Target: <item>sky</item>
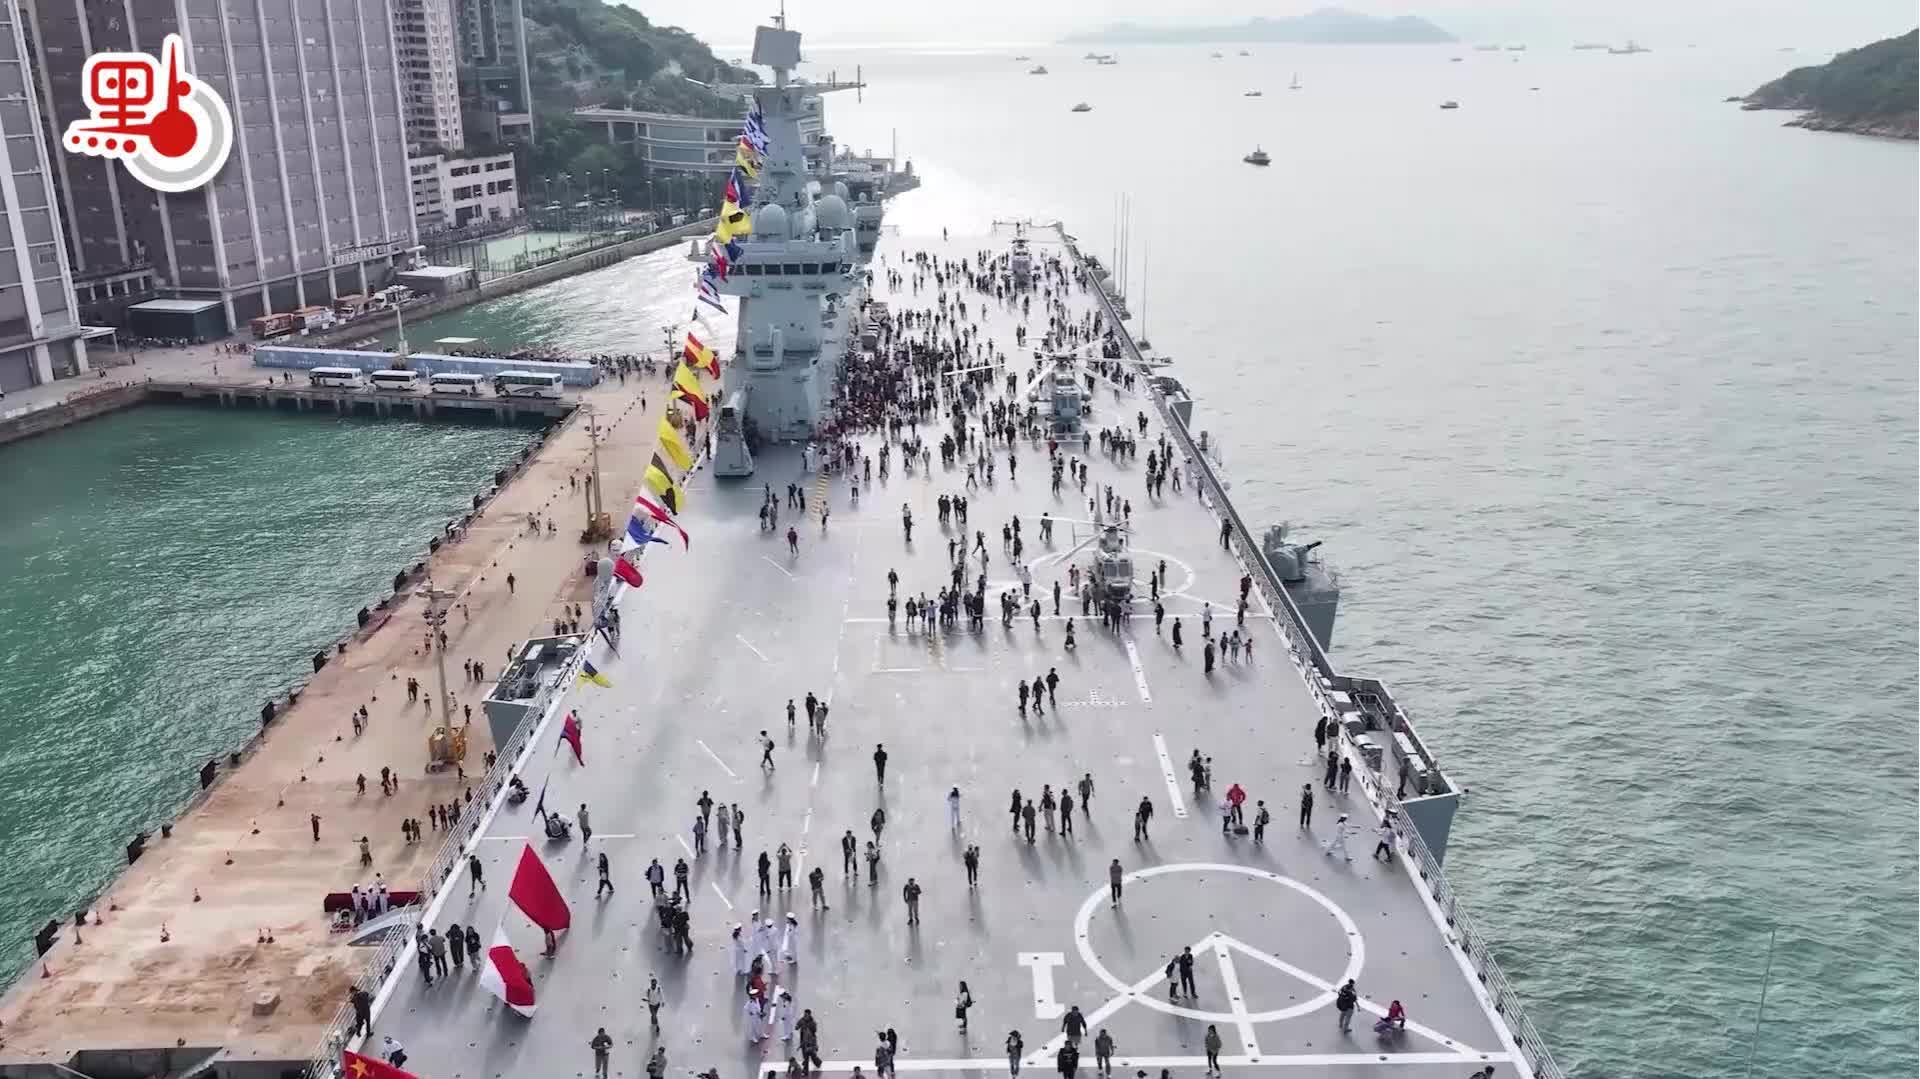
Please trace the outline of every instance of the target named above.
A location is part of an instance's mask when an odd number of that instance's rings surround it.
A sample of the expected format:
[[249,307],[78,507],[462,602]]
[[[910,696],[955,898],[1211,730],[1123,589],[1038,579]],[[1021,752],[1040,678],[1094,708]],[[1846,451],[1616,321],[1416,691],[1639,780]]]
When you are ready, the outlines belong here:
[[[1444,0],[1357,0],[1347,8],[1378,16],[1420,15],[1467,40],[1551,46],[1589,40],[1618,41],[1632,37],[1652,46],[1717,45],[1831,51],[1906,32],[1920,22],[1913,0]],[[1315,0],[1297,3],[1242,0],[968,0],[963,4],[924,0],[788,0],[790,25],[804,32],[809,46],[929,44],[976,45],[1045,43],[1072,32],[1120,21],[1223,24],[1254,17],[1300,14],[1324,4]],[[699,0],[608,0],[637,7],[658,23],[682,26],[714,45],[737,47],[751,41],[751,26],[777,12],[779,0],[730,4]]]

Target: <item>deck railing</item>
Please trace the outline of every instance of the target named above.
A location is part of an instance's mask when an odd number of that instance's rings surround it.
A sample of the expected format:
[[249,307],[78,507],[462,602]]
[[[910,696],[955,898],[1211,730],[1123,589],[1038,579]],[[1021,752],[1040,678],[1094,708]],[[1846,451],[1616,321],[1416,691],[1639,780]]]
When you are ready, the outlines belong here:
[[[1164,424],[1195,468],[1189,475],[1200,480],[1196,496],[1202,498],[1226,520],[1245,564],[1257,570],[1250,575],[1276,615],[1276,625],[1307,687],[1324,716],[1337,721],[1340,714],[1320,683],[1335,677],[1334,668],[1266,558],[1258,540],[1233,507],[1207,455],[1201,451],[1183,423],[1173,415],[1162,395],[1150,383],[1145,390]],[[1401,828],[1408,856],[1454,934],[1457,943],[1481,981],[1535,1079],[1567,1079],[1523,1008],[1515,990],[1493,957],[1488,940],[1478,928],[1415,828]],[[1138,372],[1149,370],[1105,291],[1096,285],[1092,290],[1101,303],[1106,320]],[[1392,790],[1382,783],[1377,790],[1383,808],[1398,810]],[[1078,268],[1083,257],[1070,239],[1066,245]]]

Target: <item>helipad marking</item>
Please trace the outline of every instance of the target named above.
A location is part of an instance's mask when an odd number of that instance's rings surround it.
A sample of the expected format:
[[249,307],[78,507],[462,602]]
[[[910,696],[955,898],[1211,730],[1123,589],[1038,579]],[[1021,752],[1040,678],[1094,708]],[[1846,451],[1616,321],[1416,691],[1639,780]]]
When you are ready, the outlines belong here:
[[[1321,989],[1320,994],[1302,1003],[1283,1008],[1247,1013],[1244,1017],[1249,1022],[1272,1022],[1308,1014],[1333,1002],[1333,986],[1358,977],[1364,964],[1364,939],[1352,917],[1325,895],[1294,879],[1253,867],[1224,863],[1173,863],[1132,871],[1122,879],[1126,885],[1173,873],[1216,872],[1253,877],[1288,888],[1317,903],[1335,919],[1347,937],[1351,949],[1347,966],[1338,978],[1328,983],[1224,934],[1212,933],[1195,944],[1196,949],[1225,945]],[[1108,898],[1106,889],[1095,889],[1082,904],[1075,918],[1075,942],[1087,967],[1117,994],[1087,1019],[1091,1026],[1131,1001],[1171,1015],[1211,1022],[1239,1023],[1243,1017],[1226,1012],[1212,1012],[1173,1003],[1146,992],[1165,978],[1160,969],[1133,985],[1121,981],[1092,950],[1088,930],[1093,913]]]
[[696,738],[696,742],[730,778],[738,779],[737,774],[727,765],[725,761],[702,740]]
[[1054,969],[1065,965],[1065,954],[1060,952],[1032,952],[1018,954],[1018,965],[1031,969],[1032,973],[1036,1019],[1056,1020],[1064,1016],[1066,1009],[1054,996]]
[[1216,935],[1212,945],[1219,965],[1223,988],[1228,995],[1229,1007],[1235,1020],[1245,1053],[1253,1060],[1259,1060],[1261,1054],[1232,955],[1232,951],[1222,937]]
[[1188,814],[1164,736],[1156,732],[1152,739],[1168,791],[1173,814],[1178,819],[1186,819]]
[[[1462,1066],[1508,1063],[1513,1059],[1510,1054],[1424,1053],[1359,1053],[1278,1055],[1264,1056],[1256,1060],[1244,1055],[1219,1057],[1221,1067],[1382,1068],[1392,1066]],[[910,1072],[973,1071],[997,1074],[1007,1071],[1007,1056],[998,1055],[970,1058],[896,1059],[893,1070]],[[1115,1068],[1204,1070],[1208,1062],[1204,1056],[1114,1056]],[[814,1069],[815,1073],[851,1073],[857,1066],[870,1075],[872,1059],[828,1061]],[[1023,1057],[1023,1067],[1046,1069],[1052,1064],[1038,1053]]]

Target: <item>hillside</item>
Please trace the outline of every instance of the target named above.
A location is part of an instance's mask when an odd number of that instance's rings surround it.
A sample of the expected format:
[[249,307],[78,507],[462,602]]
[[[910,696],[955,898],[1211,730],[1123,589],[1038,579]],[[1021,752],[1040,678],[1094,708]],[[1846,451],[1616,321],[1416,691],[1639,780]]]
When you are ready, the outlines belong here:
[[1824,65],[1799,68],[1756,89],[1744,99],[1744,108],[1797,110],[1803,114],[1788,124],[1814,130],[1839,131],[1908,139],[1920,138],[1920,62],[1915,51],[1920,45],[1920,29],[1840,54]]
[[1070,35],[1061,41],[1065,44],[1287,43],[1308,44],[1389,44],[1444,43],[1457,40],[1451,33],[1424,19],[1412,16],[1378,18],[1337,8],[1321,8],[1304,15],[1270,18],[1258,17],[1239,24],[1214,26],[1114,24],[1099,30]]
[[631,155],[610,148],[571,118],[575,107],[605,105],[716,117],[737,117],[745,109],[739,96],[716,93],[700,84],[760,82],[757,72],[721,61],[706,44],[682,28],[655,25],[637,8],[601,0],[524,0],[529,62],[535,110],[535,142],[528,152],[524,172],[528,190],[537,192],[541,181],[560,176],[585,177],[611,170],[610,186],[622,191],[629,206],[642,206],[647,173]]

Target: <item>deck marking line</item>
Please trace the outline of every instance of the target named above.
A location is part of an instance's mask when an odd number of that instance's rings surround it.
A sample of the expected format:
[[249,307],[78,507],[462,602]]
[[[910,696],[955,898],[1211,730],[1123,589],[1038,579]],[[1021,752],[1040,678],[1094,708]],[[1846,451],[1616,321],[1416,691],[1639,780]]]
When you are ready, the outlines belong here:
[[718,887],[717,883],[709,881],[710,886],[716,895],[729,911],[734,909],[733,905],[722,890]]
[[786,575],[789,579],[793,579],[795,575],[786,567],[779,564],[769,556],[763,555],[763,560]]
[[696,739],[696,743],[710,756],[729,777],[737,780],[738,777],[722,758],[701,739]]
[[1143,704],[1150,704],[1152,699],[1144,672],[1144,668],[1136,644],[1129,638],[1126,642],[1126,650],[1140,699]]
[[1229,1010],[1234,1016],[1234,1023],[1238,1030],[1246,1055],[1257,1060],[1261,1055],[1255,1032],[1230,950],[1222,938],[1216,935],[1213,944],[1219,967],[1221,980],[1229,999]]
[[1172,811],[1176,819],[1187,819],[1188,813],[1164,736],[1156,732],[1153,736],[1154,747],[1169,794]]
[[740,634],[736,634],[736,639],[750,651],[765,663],[769,658],[750,642]]

